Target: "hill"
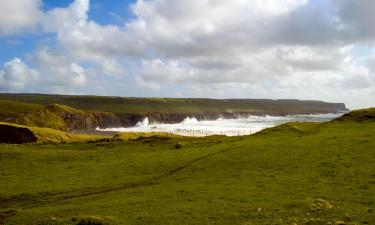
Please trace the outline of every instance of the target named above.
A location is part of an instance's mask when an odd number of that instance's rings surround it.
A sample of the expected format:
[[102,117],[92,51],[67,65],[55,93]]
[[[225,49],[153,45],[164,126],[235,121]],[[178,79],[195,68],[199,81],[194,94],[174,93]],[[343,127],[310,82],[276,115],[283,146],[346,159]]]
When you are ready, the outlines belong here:
[[[290,123],[267,129],[255,135],[238,137],[215,136],[202,138],[188,138],[161,135],[128,139],[118,136],[113,140],[60,144],[0,145],[0,224],[38,224],[61,225],[104,224],[132,224],[136,225],[155,224],[171,225],[180,224],[231,224],[235,225],[332,224],[338,225],[375,224],[375,123],[372,119],[358,120],[341,120],[324,123]],[[372,118],[374,110],[349,112],[350,117]]]
[[336,119],[335,121],[352,122],[362,122],[375,121],[375,108],[370,108],[368,109],[364,109],[352,111],[348,113],[343,116]]
[[231,113],[238,112],[258,114],[280,115],[297,114],[328,113],[334,113],[340,111],[347,111],[344,103],[328,103],[319,101],[281,100],[257,99],[196,99],[156,98],[137,98],[115,97],[91,96],[48,95],[40,94],[0,94],[0,99],[33,103],[44,105],[55,104],[59,104],[69,106],[77,109],[90,111],[103,112],[111,112],[117,114],[125,114],[129,113],[134,114],[167,113]]
[[[13,123],[33,127],[41,127],[64,131],[70,131],[81,130],[86,131],[95,129],[97,127],[104,127],[121,126],[122,124],[127,125],[128,121],[127,116],[121,118],[112,113],[100,112],[92,112],[75,109],[68,106],[56,104],[43,105],[31,103],[25,103],[17,101],[0,100],[0,105],[3,107],[0,114],[0,121]],[[135,119],[134,121],[140,121]]]
[[15,101],[1,100],[0,103],[0,120],[5,121],[15,120],[14,119],[19,116],[18,115],[30,113],[41,109],[43,106],[39,104],[24,103],[24,102]]

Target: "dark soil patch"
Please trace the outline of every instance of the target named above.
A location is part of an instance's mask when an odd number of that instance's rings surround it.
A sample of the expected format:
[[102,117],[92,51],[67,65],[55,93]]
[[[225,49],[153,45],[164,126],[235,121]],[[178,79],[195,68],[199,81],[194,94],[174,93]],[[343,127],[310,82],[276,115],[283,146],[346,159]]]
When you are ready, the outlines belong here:
[[35,142],[37,141],[37,137],[30,130],[26,128],[12,126],[10,125],[0,124],[0,143],[15,144],[21,144]]

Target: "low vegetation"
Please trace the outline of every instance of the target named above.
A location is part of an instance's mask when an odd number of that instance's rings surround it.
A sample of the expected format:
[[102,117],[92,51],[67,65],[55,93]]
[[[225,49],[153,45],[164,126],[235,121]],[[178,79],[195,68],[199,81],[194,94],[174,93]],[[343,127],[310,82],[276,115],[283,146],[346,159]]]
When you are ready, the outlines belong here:
[[17,101],[1,100],[0,103],[0,120],[4,121],[8,121],[13,120],[20,115],[27,114],[41,109],[43,106],[38,104],[26,103],[21,102]]
[[[211,136],[202,138],[184,137],[166,134],[124,134],[98,139],[82,139],[78,142],[54,143],[39,143],[20,145],[0,144],[0,224],[13,225],[20,224],[37,225],[130,224],[134,225],[155,224],[171,225],[182,224],[227,224],[250,225],[287,224],[334,225],[375,224],[375,130],[374,109],[351,112],[339,120],[326,123],[290,123],[267,129],[255,135],[238,137]],[[67,133],[47,129],[29,128],[40,138],[54,134],[61,137]]]
[[370,108],[368,109],[356,110],[348,113],[343,116],[336,119],[335,121],[350,122],[362,122],[375,121],[375,108]]

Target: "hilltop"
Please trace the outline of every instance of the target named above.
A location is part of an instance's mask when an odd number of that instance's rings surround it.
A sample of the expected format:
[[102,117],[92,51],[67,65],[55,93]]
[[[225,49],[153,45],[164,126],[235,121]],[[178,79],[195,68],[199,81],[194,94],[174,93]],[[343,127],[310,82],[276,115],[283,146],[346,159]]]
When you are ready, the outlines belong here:
[[346,114],[341,117],[338,118],[334,121],[353,122],[361,122],[375,121],[375,108],[368,108],[370,109],[366,109],[356,110],[352,111]]
[[77,109],[90,111],[103,112],[110,112],[118,114],[124,114],[128,113],[137,114],[160,113],[197,113],[201,112],[208,113],[247,113],[275,115],[301,114],[322,113],[332,113],[340,111],[347,111],[344,103],[330,103],[319,101],[305,101],[290,99],[271,100],[269,99],[210,99],[188,98],[142,98],[120,97],[88,96],[56,95],[34,94],[0,94],[0,99],[40,104],[42,105],[57,104],[69,106]]

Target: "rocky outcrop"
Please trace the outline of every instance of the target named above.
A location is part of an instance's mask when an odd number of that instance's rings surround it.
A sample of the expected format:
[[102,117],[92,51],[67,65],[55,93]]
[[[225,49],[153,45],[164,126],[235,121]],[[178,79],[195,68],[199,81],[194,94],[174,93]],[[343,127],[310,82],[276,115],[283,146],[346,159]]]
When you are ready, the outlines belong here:
[[4,124],[0,124],[0,143],[15,144],[21,144],[35,142],[37,141],[37,137],[35,136],[33,132],[26,128],[8,125]]

